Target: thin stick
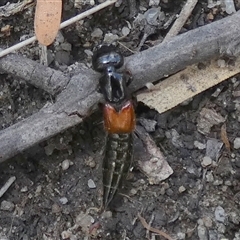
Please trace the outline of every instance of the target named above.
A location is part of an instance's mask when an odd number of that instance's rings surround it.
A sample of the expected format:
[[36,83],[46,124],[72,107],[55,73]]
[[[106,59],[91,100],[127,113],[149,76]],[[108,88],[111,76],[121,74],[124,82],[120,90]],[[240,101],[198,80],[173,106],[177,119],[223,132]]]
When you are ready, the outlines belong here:
[[[75,22],[80,20],[99,11],[104,8],[116,2],[118,0],[107,0],[107,1],[92,8],[70,19],[65,21],[66,22],[61,23],[60,28],[61,29],[66,27],[74,23]],[[26,46],[32,43],[37,40],[36,37],[37,36],[34,36],[30,38],[13,46],[6,49],[0,52],[0,58],[8,54],[20,49],[25,46]]]
[[35,40],[36,42],[36,36],[32,37],[26,40],[15,45],[4,50],[0,52],[0,57],[2,57],[17,50],[21,49],[21,48],[30,44],[34,42]]
[[192,11],[196,5],[198,1],[199,0],[188,0],[182,9],[182,10],[179,15],[179,16],[176,20],[168,33],[165,37],[163,41],[163,42],[170,39],[172,37],[177,35],[185,23],[192,12]]
[[9,178],[9,179],[0,190],[0,199],[8,189],[13,183],[16,179],[16,177],[14,176],[12,177]]
[[161,236],[162,236],[167,239],[169,240],[173,240],[174,239],[169,236],[169,235],[162,231],[154,228],[149,225],[143,217],[141,217],[141,216],[138,212],[138,217],[144,227],[145,228],[150,231],[156,233]]

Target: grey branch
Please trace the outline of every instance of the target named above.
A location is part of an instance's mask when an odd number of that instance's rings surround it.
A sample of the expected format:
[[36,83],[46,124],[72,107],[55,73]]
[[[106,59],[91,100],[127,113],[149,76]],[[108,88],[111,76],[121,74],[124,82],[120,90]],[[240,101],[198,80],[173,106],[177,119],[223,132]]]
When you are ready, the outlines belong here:
[[16,76],[23,79],[30,84],[42,89],[53,95],[62,90],[68,83],[71,77],[65,75],[61,72],[48,67],[46,67],[30,59],[22,57],[22,56],[14,54],[10,54],[0,59],[0,70],[5,72]]
[[[37,113],[24,120],[5,129],[0,132],[0,163],[28,148],[60,132],[81,122],[83,118],[89,114],[93,107],[101,99],[101,95],[96,91],[98,82],[99,75],[90,69],[83,69],[76,75],[70,79],[69,76],[64,76],[61,72],[42,66],[28,59],[14,55],[0,59],[0,71],[13,74],[51,93],[64,89],[58,96],[55,103],[42,109]],[[165,76],[173,74],[189,65],[203,61],[219,57],[224,54],[233,56],[239,54],[240,50],[240,35],[239,31],[240,11],[231,16],[218,21],[180,35],[171,39],[168,41],[142,52],[138,53],[126,58],[126,68],[132,73],[134,80],[131,85],[131,90],[135,91],[142,87],[148,82],[153,82],[159,80]],[[69,114],[76,111],[83,117],[81,118],[75,115],[69,116]],[[28,66],[26,72],[21,70],[25,64]]]

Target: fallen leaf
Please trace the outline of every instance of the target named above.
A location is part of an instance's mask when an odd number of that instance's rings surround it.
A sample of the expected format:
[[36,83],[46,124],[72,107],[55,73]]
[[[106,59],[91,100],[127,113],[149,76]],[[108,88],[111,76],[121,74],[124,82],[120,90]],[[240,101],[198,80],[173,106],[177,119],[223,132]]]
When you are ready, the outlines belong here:
[[221,139],[223,143],[224,143],[226,148],[229,152],[231,151],[230,147],[230,143],[228,138],[226,128],[226,124],[224,123],[221,128]]
[[37,0],[34,23],[35,33],[38,40],[42,45],[47,46],[51,44],[54,40],[58,32],[60,26],[62,10],[62,0]]

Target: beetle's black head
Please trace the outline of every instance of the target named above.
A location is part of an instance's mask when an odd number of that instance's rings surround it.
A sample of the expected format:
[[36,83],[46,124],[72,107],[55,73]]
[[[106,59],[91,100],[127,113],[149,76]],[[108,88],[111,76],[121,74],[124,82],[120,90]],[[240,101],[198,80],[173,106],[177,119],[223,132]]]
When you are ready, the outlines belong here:
[[124,60],[123,56],[119,53],[113,45],[102,45],[95,51],[93,55],[92,60],[93,69],[96,71],[100,72],[104,72],[109,66],[113,67],[117,69],[123,66]]

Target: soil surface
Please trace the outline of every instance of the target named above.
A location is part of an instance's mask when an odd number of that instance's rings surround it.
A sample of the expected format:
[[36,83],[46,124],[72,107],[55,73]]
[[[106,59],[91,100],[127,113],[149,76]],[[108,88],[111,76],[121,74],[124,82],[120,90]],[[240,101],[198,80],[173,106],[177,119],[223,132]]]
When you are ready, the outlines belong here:
[[[0,189],[13,176],[16,180],[0,199],[0,240],[57,239],[137,239],[166,239],[155,232],[147,229],[138,216],[140,214],[153,229],[163,231],[175,239],[184,239],[217,240],[221,239],[240,240],[240,95],[239,76],[235,76],[221,84],[199,95],[170,111],[160,114],[139,103],[136,109],[137,117],[149,121],[139,121],[147,130],[173,170],[173,174],[166,180],[156,185],[151,185],[148,178],[142,173],[135,158],[132,170],[125,185],[107,211],[101,211],[102,191],[102,176],[101,161],[104,148],[105,133],[103,128],[101,111],[96,112],[80,125],[63,132],[52,138],[1,164],[0,171]],[[133,1],[120,1],[115,7],[110,7],[64,29],[59,33],[56,40],[48,49],[48,56],[50,67],[67,72],[69,67],[76,62],[81,62],[90,68],[93,48],[102,43],[117,40],[120,51],[126,56],[136,51],[142,51],[161,42],[184,5],[184,1],[165,0]],[[6,74],[0,74],[0,129],[6,128],[38,111],[48,102],[54,101],[53,97],[43,91],[25,83],[23,79],[18,79]],[[34,6],[28,5],[25,9],[0,18],[0,47],[5,48],[33,35]],[[226,7],[214,1],[199,0],[191,16],[180,33],[211,23],[227,16]],[[95,1],[64,1],[62,19],[66,20],[91,7]],[[39,62],[39,45],[35,43],[27,47],[21,49],[19,53]],[[7,2],[14,3],[18,1],[0,1],[0,7],[4,7]],[[235,0],[236,11],[240,8],[240,2]],[[149,122],[154,128],[149,130]],[[136,145],[140,139],[135,138]]]

